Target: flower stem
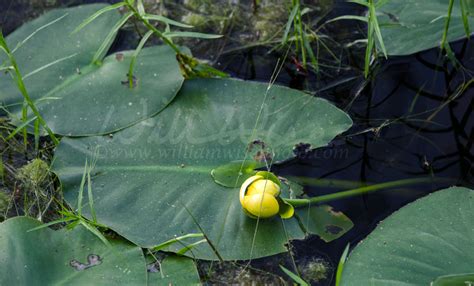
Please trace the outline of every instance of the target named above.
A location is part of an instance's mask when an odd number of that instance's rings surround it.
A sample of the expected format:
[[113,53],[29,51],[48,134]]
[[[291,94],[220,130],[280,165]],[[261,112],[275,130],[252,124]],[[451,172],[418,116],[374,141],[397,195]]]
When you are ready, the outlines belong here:
[[[301,207],[323,202],[327,202],[340,199],[351,197],[390,188],[398,187],[408,185],[430,182],[434,181],[436,179],[429,177],[419,178],[405,179],[389,182],[371,185],[345,191],[330,194],[314,197],[307,199],[283,199],[288,203],[296,207]],[[443,180],[442,178],[437,180]]]

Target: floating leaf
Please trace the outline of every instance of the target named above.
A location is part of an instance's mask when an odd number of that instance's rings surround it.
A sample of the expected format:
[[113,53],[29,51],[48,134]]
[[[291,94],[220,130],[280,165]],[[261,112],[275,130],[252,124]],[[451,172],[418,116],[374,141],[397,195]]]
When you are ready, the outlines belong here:
[[[102,15],[76,33],[71,33],[82,21],[105,5],[85,5],[72,8],[54,10],[23,26],[7,37],[7,41],[10,47],[14,47],[28,37],[28,40],[18,48],[14,54],[24,78],[30,97],[35,101],[40,113],[54,133],[71,136],[104,134],[118,130],[150,117],[166,107],[176,95],[184,81],[173,51],[166,46],[161,46],[143,49],[137,59],[134,71],[135,87],[129,89],[128,80],[129,65],[133,52],[120,52],[101,59],[102,63],[98,65],[92,63],[93,57],[113,25],[119,21],[118,11],[110,11]],[[6,106],[8,111],[21,118],[22,98],[9,74],[0,73],[0,103]],[[0,54],[0,63],[5,59]]]
[[189,258],[185,257],[169,256],[164,259],[154,271],[149,271],[148,276],[148,285],[161,285],[165,286],[174,285],[200,285],[200,278],[195,264],[193,260]]
[[[448,10],[449,1],[443,0],[408,0],[404,1],[389,1],[379,8],[377,10],[382,37],[386,47],[387,54],[394,56],[411,54],[439,46],[442,38]],[[460,1],[454,1],[448,34],[448,41],[453,41],[465,37],[465,32],[461,10]],[[469,17],[470,26],[474,25],[473,17]]]
[[338,238],[344,234],[353,227],[352,221],[341,212],[335,212],[329,205],[322,205],[320,206],[314,206],[298,208],[296,209],[296,213],[299,217],[301,222],[308,232],[315,234],[321,237],[324,241],[329,242]]
[[121,241],[111,240],[112,247],[107,247],[94,235],[80,225],[72,230],[63,229],[56,231],[46,228],[34,231],[30,230],[41,225],[39,221],[26,217],[14,217],[0,224],[0,285],[7,285],[124,285],[146,285],[146,274],[145,262],[142,251],[139,247]]
[[[429,285],[439,277],[447,275],[459,275],[473,272],[474,254],[473,248],[474,232],[473,216],[474,218],[474,191],[460,187],[452,187],[429,195],[414,202],[404,207],[385,220],[361,243],[354,249],[344,267],[341,285]],[[465,285],[461,284],[448,284],[450,285]]]
[[221,185],[225,187],[233,188],[240,187],[244,181],[248,178],[252,176],[256,173],[255,169],[265,166],[265,164],[253,161],[247,160],[249,161],[234,161],[220,166],[212,170],[211,174],[217,184]]
[[[325,145],[335,136],[350,127],[352,122],[346,114],[323,99],[313,97],[298,91],[274,85],[268,92],[265,84],[226,79],[197,79],[187,81],[174,101],[164,110],[154,117],[114,134],[113,138],[106,136],[82,138],[64,138],[56,151],[53,169],[60,177],[68,203],[75,205],[85,157],[95,157],[97,163],[93,172],[94,204],[98,220],[140,246],[153,247],[176,236],[203,231],[224,259],[245,259],[266,256],[286,251],[287,233],[290,239],[303,238],[305,234],[295,218],[284,221],[285,229],[279,217],[259,221],[255,241],[254,236],[257,220],[249,218],[243,213],[239,200],[239,188],[227,188],[215,183],[211,175],[211,171],[230,162],[243,159],[254,160],[245,156],[249,142],[262,141],[272,149],[274,162],[292,157],[292,147],[299,142],[309,142],[315,147]],[[192,253],[196,258],[217,259],[216,255],[207,242],[193,248]],[[255,121],[261,110],[260,121],[255,131]],[[180,245],[173,245],[171,250],[179,251]]]

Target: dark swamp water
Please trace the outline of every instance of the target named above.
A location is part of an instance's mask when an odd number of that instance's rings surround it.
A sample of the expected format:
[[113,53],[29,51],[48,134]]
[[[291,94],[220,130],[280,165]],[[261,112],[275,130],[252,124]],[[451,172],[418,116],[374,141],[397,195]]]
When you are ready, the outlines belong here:
[[[326,26],[321,32],[330,38],[329,52],[322,49],[320,56],[320,72],[316,74],[299,68],[297,56],[290,51],[277,83],[304,90],[329,100],[348,113],[355,122],[352,128],[331,142],[329,146],[306,152],[300,152],[296,158],[275,166],[274,171],[280,175],[304,178],[305,192],[311,196],[331,193],[345,188],[340,184],[355,185],[387,182],[424,176],[434,178],[433,182],[383,191],[332,202],[334,208],[343,212],[353,220],[354,228],[338,240],[327,243],[316,237],[292,243],[297,265],[303,268],[326,266],[325,280],[313,281],[313,285],[332,285],[334,272],[341,254],[348,243],[354,246],[372,231],[379,222],[401,207],[431,192],[453,185],[474,188],[474,114],[474,90],[472,86],[461,94],[455,93],[461,85],[473,78],[474,64],[474,42],[463,39],[451,45],[462,67],[456,70],[437,48],[409,56],[379,61],[370,82],[363,78],[363,46],[345,47],[348,43],[364,37],[364,25],[345,21]],[[212,1],[218,3],[207,7],[206,13],[224,13],[215,17],[212,27],[206,26],[205,30],[225,34],[225,38],[215,41],[193,41],[185,42],[197,57],[209,60],[211,64],[237,78],[268,82],[278,59],[284,57],[286,49],[273,49],[272,38],[285,23],[288,11],[283,1],[262,1],[260,8],[252,6],[253,1]],[[104,1],[68,0],[0,0],[0,19],[3,32],[7,35],[24,22],[52,8]],[[235,278],[235,266],[215,265],[205,262],[200,264],[201,275],[206,276],[209,268],[214,269],[216,277],[209,277],[210,282],[236,282],[255,279],[261,284],[280,281],[266,272],[282,275],[278,264],[291,265],[289,254],[281,254],[274,257],[252,261],[252,266],[265,272],[254,271],[254,277]],[[316,1],[307,5],[314,6],[315,27],[333,17],[346,14],[363,13],[357,6],[340,1]],[[164,9],[177,19],[190,16],[190,11],[182,8],[194,1],[164,1],[148,1],[151,8]],[[134,47],[139,39],[132,27],[122,31],[113,47],[113,51]],[[238,15],[242,20],[232,20],[228,10]],[[263,39],[268,45],[255,44]],[[450,180],[435,180],[443,177]]]

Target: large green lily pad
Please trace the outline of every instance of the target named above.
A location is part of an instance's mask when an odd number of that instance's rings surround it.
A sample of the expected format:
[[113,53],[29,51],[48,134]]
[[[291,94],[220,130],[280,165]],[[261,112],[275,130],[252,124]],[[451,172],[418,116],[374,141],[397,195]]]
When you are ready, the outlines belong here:
[[[111,11],[102,15],[77,33],[70,34],[84,19],[105,5],[95,4],[54,10],[31,22],[27,23],[7,37],[8,44],[12,50],[20,42],[32,35],[14,54],[24,78],[27,89],[49,127],[56,133],[70,136],[104,134],[118,130],[150,117],[166,107],[176,95],[184,81],[173,51],[166,46],[161,46],[144,49],[137,58],[134,74],[136,78],[136,88],[129,89],[127,75],[132,52],[126,52],[110,55],[99,63],[92,63],[93,57],[106,36],[120,17],[116,11]],[[0,104],[6,106],[8,111],[20,118],[23,98],[9,74],[0,73]],[[4,55],[0,55],[0,63],[5,59]]]
[[[406,0],[404,1],[387,1],[383,6],[378,9],[379,22],[381,26],[381,31],[385,46],[388,54],[393,56],[402,55],[407,55],[439,46],[442,38],[447,14],[449,1],[445,0]],[[465,37],[465,32],[461,14],[460,1],[454,1],[448,36],[448,41],[453,41]],[[470,27],[474,27],[474,21],[472,16],[469,16]]]
[[[147,274],[142,250],[138,247],[125,242],[112,240],[109,248],[103,242],[80,225],[72,230],[63,229],[56,231],[46,228],[29,232],[28,231],[41,225],[39,221],[26,217],[14,217],[0,224],[0,285],[7,285],[139,285],[147,285]],[[96,259],[92,261],[94,255],[98,255],[100,262]]]
[[[351,126],[352,122],[346,114],[323,99],[313,97],[298,91],[274,85],[266,95],[267,85],[228,79],[197,79],[187,81],[174,101],[164,110],[154,117],[110,136],[100,136],[85,138],[64,138],[56,151],[53,169],[58,175],[62,183],[67,201],[74,206],[86,158],[96,161],[93,178],[94,205],[99,221],[140,246],[151,247],[174,237],[203,230],[223,259],[245,259],[266,256],[286,251],[285,244],[289,239],[303,238],[305,234],[296,219],[282,220],[278,217],[259,221],[255,239],[254,235],[257,221],[244,215],[239,202],[239,189],[224,187],[214,182],[211,171],[230,162],[243,159],[252,160],[256,149],[264,143],[267,154],[266,159],[274,162],[291,157],[293,146],[301,142],[310,143],[315,147],[326,145],[331,139]],[[204,259],[217,259],[216,255],[208,244],[200,244],[191,250],[194,257]],[[245,157],[249,142],[259,141],[258,146],[253,144],[249,155]],[[255,121],[261,109],[260,121],[254,133]]]
[[[456,281],[455,278],[468,277],[467,273],[472,273],[474,262],[474,225],[473,221],[474,213],[474,191],[460,187],[454,187],[434,193],[406,206],[385,220],[361,243],[354,249],[345,265],[341,285],[427,285],[436,280],[441,286],[446,280]],[[466,285],[453,283],[447,285]]]

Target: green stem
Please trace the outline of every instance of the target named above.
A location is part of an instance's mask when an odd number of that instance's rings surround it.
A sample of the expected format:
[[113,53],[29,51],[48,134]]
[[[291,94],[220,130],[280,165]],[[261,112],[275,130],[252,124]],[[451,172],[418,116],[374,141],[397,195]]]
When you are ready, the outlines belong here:
[[307,206],[313,204],[341,199],[351,197],[385,189],[390,188],[398,187],[402,186],[428,182],[433,181],[433,178],[427,177],[422,178],[405,179],[389,182],[371,185],[345,191],[330,194],[314,197],[307,199],[283,199],[294,207],[300,207]]
[[179,48],[169,39],[165,36],[157,29],[151,24],[149,22],[147,19],[143,18],[133,5],[127,3],[127,7],[133,12],[135,17],[139,20],[150,30],[156,35],[160,38],[178,54],[182,53],[181,52]]
[[448,33],[451,17],[454,1],[455,0],[450,0],[449,3],[447,18],[445,24],[444,30],[441,43],[441,48],[444,49],[447,43],[447,39]]

